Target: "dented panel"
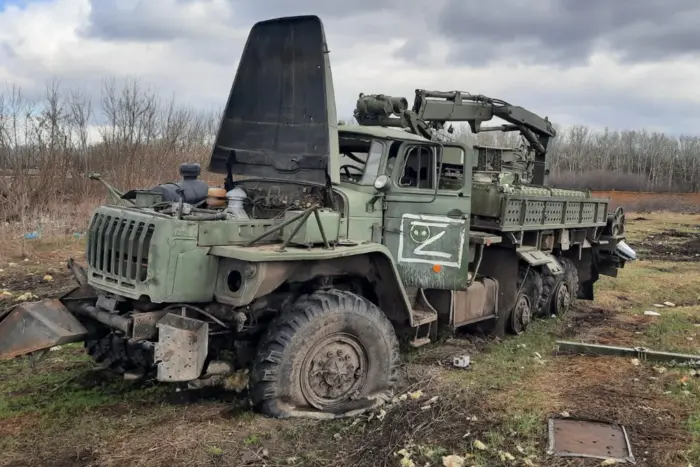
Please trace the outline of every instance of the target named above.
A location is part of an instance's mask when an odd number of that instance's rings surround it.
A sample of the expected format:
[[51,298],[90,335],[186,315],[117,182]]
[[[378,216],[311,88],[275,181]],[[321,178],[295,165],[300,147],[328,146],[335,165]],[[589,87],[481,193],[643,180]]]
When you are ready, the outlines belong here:
[[155,360],[157,364],[157,381],[178,382],[190,381],[196,379],[201,375],[208,352],[208,322],[169,313],[158,322],[157,327],[159,332],[158,341],[155,347]]
[[74,317],[59,300],[45,300],[41,301],[21,303],[12,311],[0,321],[0,359],[7,359],[37,351],[48,349],[54,346],[74,342],[81,341],[87,333],[86,329],[75,316]]

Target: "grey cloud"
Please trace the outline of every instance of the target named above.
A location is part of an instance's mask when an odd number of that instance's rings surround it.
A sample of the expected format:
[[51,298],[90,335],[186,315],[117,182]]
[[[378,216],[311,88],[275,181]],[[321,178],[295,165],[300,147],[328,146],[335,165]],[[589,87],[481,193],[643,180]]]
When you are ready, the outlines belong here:
[[208,19],[209,23],[193,24],[186,15],[186,10],[177,7],[195,3],[207,4],[212,0],[139,0],[130,2],[122,0],[91,0],[90,24],[82,33],[87,36],[113,40],[165,41],[186,38],[211,37],[213,31],[207,26],[216,26],[217,33],[226,27],[248,29],[257,21],[277,17],[297,15],[314,14],[328,20],[344,20],[351,16],[369,13],[391,12],[392,7],[400,6],[399,0],[357,0],[345,3],[340,8],[337,2],[322,0],[297,0],[293,2],[285,0],[230,0],[226,2],[227,9],[225,17],[217,16]]
[[[227,0],[224,11],[205,17],[192,18],[187,16],[186,6],[196,3],[205,5],[213,0],[91,0],[91,10],[88,24],[79,33],[84,37],[111,41],[164,42],[175,43],[180,48],[184,56],[235,66],[240,56],[245,40],[245,35],[255,22],[275,17],[310,14],[318,15],[323,19],[332,49],[350,41],[355,42],[370,41],[401,30],[406,13],[411,12],[398,0],[355,0],[339,7],[337,2],[322,0],[298,0],[294,2],[283,0]],[[343,60],[342,54],[338,54],[335,60]]]
[[616,53],[623,61],[642,61],[698,53],[700,49],[700,31],[697,27],[700,17],[700,4],[695,0],[557,0],[534,2],[524,2],[520,0],[500,0],[486,8],[481,0],[449,0],[429,27],[454,42],[453,59],[465,63],[481,65],[508,57],[531,63],[556,63],[564,65],[584,63],[596,48],[603,47]]
[[[509,89],[506,95],[492,96],[501,98],[515,105],[520,105],[542,116],[548,116],[553,123],[566,125],[579,124],[622,130],[641,130],[645,128],[659,128],[670,135],[697,135],[700,118],[696,105],[693,101],[669,100],[661,96],[644,96],[632,89],[627,94],[606,87],[602,82],[600,86],[592,86],[553,90],[543,88],[530,88],[515,86]],[[564,115],[574,117],[576,121],[561,121],[556,117]]]
[[[277,16],[312,13],[320,15],[325,23],[334,66],[346,57],[344,47],[351,43],[372,44],[384,38],[403,37],[409,39],[398,54],[415,62],[405,66],[408,72],[418,69],[431,53],[424,40],[434,38],[436,31],[449,38],[456,48],[455,66],[466,63],[478,65],[516,55],[524,61],[555,63],[564,66],[585,61],[595,46],[607,44],[626,60],[649,60],[700,49],[694,24],[700,24],[700,3],[677,0],[656,1],[644,0],[556,0],[529,2],[525,8],[520,0],[500,0],[499,7],[486,7],[471,0],[445,0],[445,9],[408,0],[361,0],[341,5],[329,0],[300,0],[296,2],[265,0],[238,0],[230,2],[230,11],[210,20],[177,22],[183,12],[177,10],[163,11],[161,0],[93,0],[91,24],[83,33],[103,40],[146,41],[169,41],[177,51],[172,70],[152,70],[142,78],[156,87],[165,99],[174,93],[178,103],[200,107],[219,107],[225,102],[247,32],[255,21]],[[642,95],[634,88],[623,93],[606,86],[602,78],[599,86],[552,91],[543,86],[519,86],[515,75],[505,94],[495,96],[529,108],[541,115],[548,115],[558,124],[578,123],[615,128],[665,127],[671,133],[698,134],[698,110],[690,103]],[[17,74],[35,80],[38,93],[43,90],[46,69],[4,45],[0,50],[0,61]],[[102,76],[97,65],[63,73],[61,79],[66,87],[86,89],[98,107]],[[351,116],[358,90],[352,89],[337,95],[339,117]],[[377,92],[397,92],[386,81]],[[124,74],[140,74],[140,70],[124,70]],[[177,72],[188,75],[178,80]],[[206,63],[206,72],[197,68]],[[120,1],[124,12],[115,7]],[[124,9],[126,3],[138,6]],[[182,3],[196,0],[176,0]]]
[[[187,16],[187,10],[183,7],[193,3],[207,4],[211,0],[172,0],[168,1],[152,0],[138,0],[134,1],[114,0],[91,0],[89,25],[81,32],[84,36],[112,40],[167,41],[186,38],[193,39],[210,37],[220,30],[212,31],[206,21],[198,22]],[[210,19],[220,24],[229,18],[215,17]]]

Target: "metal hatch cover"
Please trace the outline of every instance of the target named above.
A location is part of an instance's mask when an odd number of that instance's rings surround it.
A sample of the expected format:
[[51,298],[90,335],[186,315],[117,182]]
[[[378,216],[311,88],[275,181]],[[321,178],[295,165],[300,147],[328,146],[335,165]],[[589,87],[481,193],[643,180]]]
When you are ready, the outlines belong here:
[[549,418],[549,443],[548,454],[563,457],[584,457],[602,459],[612,459],[620,463],[635,463],[628,437],[624,426],[596,421],[565,418]]
[[218,130],[208,169],[216,173],[226,173],[230,157],[232,174],[281,180],[292,180],[322,185],[326,184],[327,170],[332,148],[337,145],[336,111],[331,71],[323,24],[316,15],[279,18],[256,23],[249,34]]

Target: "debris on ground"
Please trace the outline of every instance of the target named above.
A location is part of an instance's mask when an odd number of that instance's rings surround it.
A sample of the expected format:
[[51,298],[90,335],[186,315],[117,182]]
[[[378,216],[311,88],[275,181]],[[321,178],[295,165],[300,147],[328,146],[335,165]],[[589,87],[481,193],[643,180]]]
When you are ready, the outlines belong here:
[[677,366],[696,365],[700,364],[700,355],[695,355],[657,351],[652,350],[641,347],[629,348],[577,342],[561,341],[556,341],[559,352],[564,353],[617,356],[624,357],[630,356],[642,360],[649,361],[662,362],[670,366]]
[[443,467],[464,467],[466,462],[466,458],[456,455],[450,455],[442,457],[442,463]]
[[499,455],[501,462],[507,462],[505,461],[511,462],[515,461],[515,457],[511,454],[509,452],[503,451],[499,451]]
[[649,316],[661,316],[661,314],[657,312],[649,310],[648,310],[644,312],[644,315]]
[[478,440],[475,440],[473,443],[473,447],[479,450],[487,450],[487,446],[482,442]]
[[460,355],[462,356],[457,356],[453,358],[453,366],[457,367],[458,368],[468,368],[470,364],[470,356],[468,355]]
[[582,457],[603,459],[606,465],[613,465],[619,463],[635,463],[625,426],[597,421],[563,418],[549,418],[549,441],[548,454],[561,457]]
[[40,298],[30,292],[27,292],[18,296],[16,300],[20,302],[34,300]]

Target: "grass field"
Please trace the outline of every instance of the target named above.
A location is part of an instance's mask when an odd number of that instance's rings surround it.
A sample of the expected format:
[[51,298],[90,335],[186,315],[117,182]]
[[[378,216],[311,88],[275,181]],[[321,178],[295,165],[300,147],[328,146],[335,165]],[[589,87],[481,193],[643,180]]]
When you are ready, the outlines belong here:
[[[643,259],[622,269],[617,279],[603,278],[597,285],[597,300],[592,303],[579,303],[566,317],[537,321],[523,336],[497,340],[469,333],[449,342],[427,346],[406,355],[404,392],[422,396],[405,398],[381,412],[347,420],[327,422],[270,420],[250,411],[243,393],[212,391],[179,391],[171,385],[135,385],[98,370],[82,353],[81,345],[64,346],[33,369],[24,361],[0,362],[0,465],[5,466],[395,466],[442,466],[443,456],[458,455],[466,459],[465,466],[600,466],[601,460],[561,459],[546,456],[546,418],[559,413],[625,424],[639,466],[679,467],[700,466],[700,380],[688,369],[666,367],[617,357],[566,356],[556,354],[555,340],[563,339],[700,354],[700,216],[683,214],[627,214],[629,242]],[[12,294],[0,303],[0,310],[25,291],[41,297],[55,296],[73,286],[61,261],[82,254],[82,240],[71,237],[22,244],[5,251],[13,256],[0,264],[0,290]],[[470,354],[473,364],[466,370],[450,367],[453,355]],[[644,316],[644,310],[658,310],[660,317]],[[654,308],[665,301],[675,302],[675,307]]]

